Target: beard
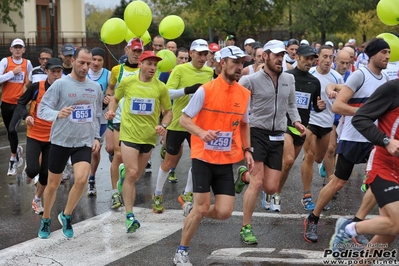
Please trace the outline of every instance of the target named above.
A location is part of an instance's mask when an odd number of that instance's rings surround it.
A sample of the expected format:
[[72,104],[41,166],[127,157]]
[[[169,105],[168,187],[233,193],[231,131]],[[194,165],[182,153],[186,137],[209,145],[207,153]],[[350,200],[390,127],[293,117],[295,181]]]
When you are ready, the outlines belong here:
[[265,63],[268,69],[273,72],[277,74],[278,74],[282,73],[283,69],[282,66],[278,66],[272,63],[271,59],[268,58]]

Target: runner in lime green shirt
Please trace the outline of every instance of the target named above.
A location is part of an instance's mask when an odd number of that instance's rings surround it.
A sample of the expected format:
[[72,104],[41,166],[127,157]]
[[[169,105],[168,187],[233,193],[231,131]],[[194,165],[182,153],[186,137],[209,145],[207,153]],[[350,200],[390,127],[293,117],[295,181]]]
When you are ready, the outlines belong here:
[[[139,58],[140,74],[129,77],[123,79],[115,91],[115,95],[110,99],[109,108],[105,115],[106,120],[114,119],[119,99],[125,98],[122,110],[120,133],[120,142],[122,157],[124,164],[124,173],[120,173],[119,185],[123,184],[122,188],[122,192],[126,213],[126,223],[127,233],[135,232],[140,226],[140,224],[133,214],[133,207],[136,193],[135,184],[139,179],[143,173],[156,142],[157,134],[162,135],[166,134],[166,128],[170,123],[172,119],[171,103],[168,91],[165,85],[154,76],[156,72],[158,61],[163,60],[151,51],[144,51]],[[162,110],[164,110],[164,114],[161,125],[157,124]]]

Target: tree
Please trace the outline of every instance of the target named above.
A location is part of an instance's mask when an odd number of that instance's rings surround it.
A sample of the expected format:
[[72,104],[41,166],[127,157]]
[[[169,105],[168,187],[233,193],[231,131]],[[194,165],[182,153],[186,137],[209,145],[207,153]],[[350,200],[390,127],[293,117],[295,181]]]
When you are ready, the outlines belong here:
[[19,17],[23,18],[23,15],[21,11],[24,3],[25,2],[29,1],[27,0],[10,0],[6,1],[1,1],[0,6],[0,10],[1,22],[8,25],[13,28],[14,32],[16,31],[16,26],[17,26],[11,18],[10,15],[11,12],[16,12],[19,16]]
[[131,0],[127,0],[129,1],[123,0],[121,0],[120,3],[120,5],[116,7],[112,16],[112,17],[116,17],[119,18],[124,19],[124,11],[127,5],[131,2],[133,1]]
[[109,8],[107,9],[99,9],[93,5],[85,3],[86,19],[86,31],[88,32],[92,32],[99,33],[104,22],[110,18],[113,14],[114,10]]
[[182,17],[186,24],[188,24],[195,30],[194,34],[198,36],[207,36],[210,29],[223,36],[230,34],[234,34],[238,36],[256,36],[260,31],[273,27],[279,23],[282,14],[286,5],[286,0],[275,1],[265,0],[259,0],[257,1],[249,0],[161,0],[153,0],[154,4],[162,15],[176,14]]
[[320,34],[321,43],[325,43],[327,34],[332,34],[341,32],[345,32],[347,33],[356,31],[360,22],[355,20],[354,13],[361,11],[368,11],[376,8],[378,0],[354,0],[350,1],[346,0],[314,0],[310,1],[306,0],[291,0],[292,6],[291,5],[293,21],[292,29],[297,32],[306,31]]

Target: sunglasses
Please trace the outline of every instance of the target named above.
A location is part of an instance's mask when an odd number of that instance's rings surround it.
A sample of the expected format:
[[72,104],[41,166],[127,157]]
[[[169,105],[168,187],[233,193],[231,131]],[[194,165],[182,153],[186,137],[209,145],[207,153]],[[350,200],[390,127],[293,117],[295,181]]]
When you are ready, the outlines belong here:
[[287,44],[287,47],[291,45],[298,45],[299,47],[300,44],[298,40],[294,39],[290,39]]

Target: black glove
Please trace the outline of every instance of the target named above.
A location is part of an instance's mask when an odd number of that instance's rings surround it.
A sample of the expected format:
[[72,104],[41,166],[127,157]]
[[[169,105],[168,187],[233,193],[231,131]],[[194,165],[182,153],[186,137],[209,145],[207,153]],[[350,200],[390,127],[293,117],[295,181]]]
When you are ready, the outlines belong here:
[[194,94],[202,84],[198,83],[196,84],[195,84],[191,86],[184,88],[184,93],[187,94]]

